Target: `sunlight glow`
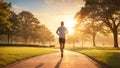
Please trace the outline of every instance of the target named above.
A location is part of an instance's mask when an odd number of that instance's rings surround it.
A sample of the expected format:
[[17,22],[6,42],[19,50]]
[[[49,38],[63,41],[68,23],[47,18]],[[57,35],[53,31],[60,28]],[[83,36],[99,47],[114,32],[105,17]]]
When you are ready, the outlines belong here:
[[74,31],[74,27],[76,23],[76,20],[74,20],[74,16],[72,15],[61,15],[60,19],[58,20],[60,21],[64,21],[64,24],[65,26],[68,30],[68,34],[71,35]]
[[74,29],[73,28],[76,22],[75,20],[68,18],[70,19],[66,19],[64,20],[66,28],[68,29],[68,34],[72,34],[74,31]]

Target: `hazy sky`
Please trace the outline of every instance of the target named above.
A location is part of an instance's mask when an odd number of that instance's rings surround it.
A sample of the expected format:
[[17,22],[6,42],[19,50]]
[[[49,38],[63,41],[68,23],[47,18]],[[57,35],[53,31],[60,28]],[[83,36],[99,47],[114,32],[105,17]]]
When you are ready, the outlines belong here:
[[10,2],[12,3],[12,7],[15,12],[18,13],[24,10],[30,11],[31,13],[35,15],[35,17],[37,17],[41,23],[48,27],[54,35],[56,33],[56,29],[57,29],[59,25],[60,27],[60,21],[63,21],[61,20],[65,21],[66,25],[65,26],[69,28],[71,27],[72,29],[72,26],[68,24],[70,24],[73,22],[70,22],[73,18],[76,12],[78,12],[83,5],[84,7],[84,3],[83,0],[6,0],[4,1]]

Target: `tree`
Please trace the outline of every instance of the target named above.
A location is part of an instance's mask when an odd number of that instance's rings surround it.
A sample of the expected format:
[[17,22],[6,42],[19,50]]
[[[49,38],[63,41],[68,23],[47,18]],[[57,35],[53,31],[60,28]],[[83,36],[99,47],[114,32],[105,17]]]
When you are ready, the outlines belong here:
[[39,40],[40,33],[39,35],[40,30],[38,30],[42,27],[40,26],[36,27],[32,30],[32,32],[30,36],[32,37],[33,41],[33,43],[34,45],[37,40],[38,38]]
[[46,41],[50,43],[48,44],[51,45],[51,42],[55,41],[55,38],[53,34],[52,36],[52,32],[51,34],[50,30],[48,30],[46,38]]
[[46,43],[49,42],[49,44],[55,40],[54,34],[53,36],[52,34],[48,28],[46,27],[44,26],[46,25],[41,25],[40,29],[39,30],[39,43],[42,43],[44,46],[46,41]]
[[78,38],[78,42],[81,42],[81,46],[83,47],[85,42],[89,40],[90,38],[89,37],[91,36],[88,36],[92,34],[88,34],[92,32],[90,30],[92,29],[87,29],[90,27],[90,23],[77,23],[74,27],[74,31],[76,35],[75,36],[77,40]]
[[[0,0],[0,34],[3,34],[8,31],[11,30],[11,25],[13,25],[9,22],[9,18],[11,14],[10,12],[11,4],[12,3],[7,3],[2,0]],[[7,39],[9,40],[9,38]],[[9,43],[9,41],[7,42]]]
[[[120,1],[120,0],[85,0],[86,2],[85,7],[84,7],[77,13],[75,17],[80,18],[78,19],[82,20],[88,16],[91,17],[92,19],[97,18],[103,22],[103,24],[104,22],[106,26],[109,27],[113,34],[114,42],[114,47],[117,47],[118,49],[118,29],[120,22],[120,6],[119,8],[120,4],[119,5]],[[95,18],[92,18],[93,16]]]
[[94,19],[95,20],[88,18],[84,19],[89,21],[88,22],[84,21],[86,22],[80,22],[85,24],[83,26],[85,27],[79,30],[82,32],[84,33],[82,34],[88,34],[92,36],[92,41],[94,48],[96,45],[96,44],[95,40],[97,35],[100,34],[101,31],[104,31],[103,26],[104,25],[101,21]]
[[18,15],[15,14],[15,12],[11,11],[11,15],[9,19],[9,22],[12,24],[11,29],[12,30],[8,30],[6,33],[8,37],[8,42],[9,42],[11,38],[11,44],[12,42],[12,36],[15,35],[13,36],[18,36],[19,35],[20,27],[19,25],[20,21]]
[[80,37],[77,32],[75,32],[72,34],[67,36],[67,41],[68,43],[72,43],[73,45],[74,48],[77,41],[78,43],[80,38],[78,37]]
[[41,28],[40,23],[37,18],[34,18],[34,22],[31,26],[31,28],[32,28],[30,33],[30,37],[32,37],[33,41],[34,45],[40,35],[39,34],[40,30],[39,29]]
[[19,13],[20,25],[20,32],[24,39],[25,41],[25,45],[27,42],[27,40],[30,35],[34,32],[34,30],[40,22],[39,22],[37,18],[35,18],[33,14],[28,11],[21,11],[23,12]]
[[[78,24],[75,25],[76,31],[79,31],[83,33],[80,33],[80,36],[82,34],[83,35],[83,34],[88,34],[92,36],[92,41],[94,41],[92,42],[94,47],[96,46],[95,40],[98,33],[100,33],[100,31],[103,31],[103,25],[105,24],[99,20],[97,17],[90,17],[90,16],[87,16],[86,17],[82,19],[80,18],[79,20],[77,19],[78,20]],[[75,18],[79,18],[79,16],[77,16]],[[76,14],[79,15],[79,14]],[[81,19],[81,20],[80,19]],[[80,21],[79,21],[80,20]]]
[[2,0],[0,0],[0,31],[4,31],[6,28],[10,28],[11,24],[8,20],[10,16],[10,12],[11,4],[9,2],[9,4],[5,2]]

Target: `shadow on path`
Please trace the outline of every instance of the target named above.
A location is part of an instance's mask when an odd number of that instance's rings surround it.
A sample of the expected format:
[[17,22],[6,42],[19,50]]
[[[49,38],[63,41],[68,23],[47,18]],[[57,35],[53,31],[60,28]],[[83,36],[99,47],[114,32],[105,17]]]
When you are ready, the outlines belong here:
[[24,60],[23,60],[19,62],[19,61],[8,65],[2,68],[108,68],[106,67],[102,67],[102,66],[101,64],[97,62],[82,54],[75,52],[65,50],[65,56],[62,58],[60,58],[60,53],[46,54],[48,55],[39,56]]
[[41,63],[39,65],[34,68],[38,68],[44,65],[45,64]]
[[59,67],[61,63],[63,58],[61,58],[56,65],[55,68],[59,68]]

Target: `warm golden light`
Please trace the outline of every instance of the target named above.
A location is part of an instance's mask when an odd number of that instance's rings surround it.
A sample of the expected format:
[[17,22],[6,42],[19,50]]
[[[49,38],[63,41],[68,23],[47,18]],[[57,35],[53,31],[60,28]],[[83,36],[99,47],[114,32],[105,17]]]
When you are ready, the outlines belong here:
[[75,25],[76,21],[72,19],[69,18],[64,20],[66,28],[67,28],[69,33],[67,34],[72,34],[74,32],[73,27]]
[[68,34],[70,35],[74,32],[74,28],[73,28],[76,23],[76,19],[75,21],[73,17],[75,16],[69,15],[61,15],[61,19],[60,17],[59,21],[64,21],[64,24],[65,26],[68,30]]

